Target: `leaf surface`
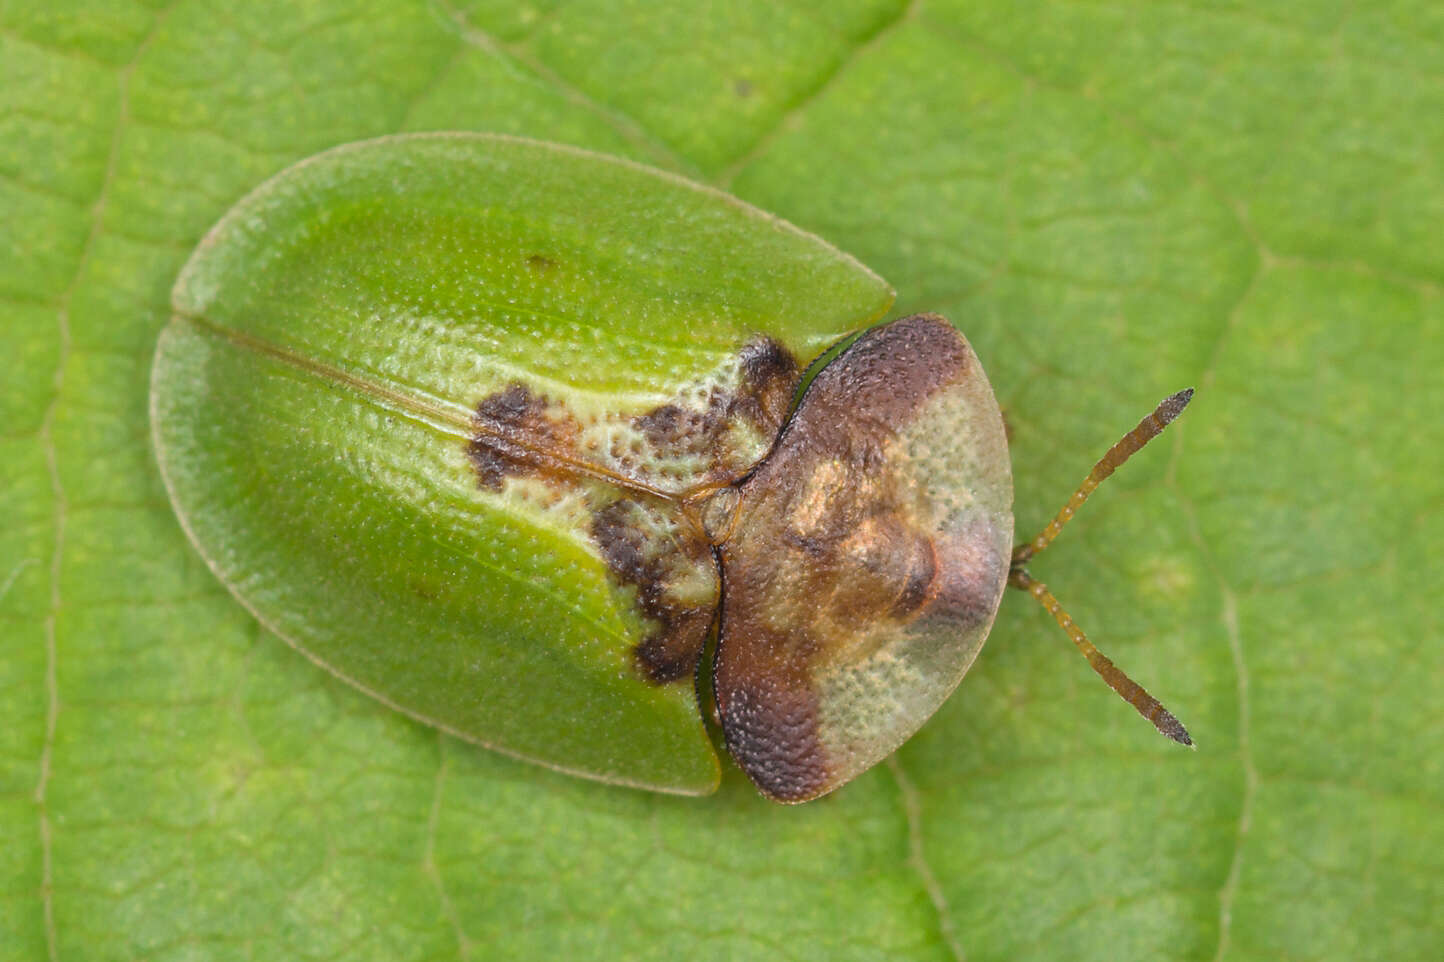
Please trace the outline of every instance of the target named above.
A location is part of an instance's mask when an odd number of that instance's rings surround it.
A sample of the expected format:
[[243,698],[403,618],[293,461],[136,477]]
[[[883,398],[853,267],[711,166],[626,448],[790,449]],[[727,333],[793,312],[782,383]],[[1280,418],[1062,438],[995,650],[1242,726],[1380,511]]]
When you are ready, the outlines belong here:
[[[601,2],[150,3],[77,1],[0,7],[0,348],[6,359],[0,463],[0,826],[0,955],[17,959],[690,957],[1058,959],[1437,958],[1444,869],[1440,590],[1444,456],[1433,439],[1444,400],[1444,173],[1444,23],[1430,6],[899,3],[668,5]],[[585,783],[438,736],[313,668],[236,606],[188,546],[167,503],[148,444],[146,382],[174,278],[203,233],[244,193],[291,162],[337,144],[390,132],[485,129],[574,144],[657,164],[723,187],[856,255],[898,288],[898,310],[945,313],[976,347],[1009,418],[1021,535],[1042,525],[1108,444],[1160,398],[1191,383],[1199,392],[1187,415],[1098,495],[1035,568],[1099,645],[1186,721],[1200,749],[1177,751],[1099,685],[1040,609],[1007,597],[989,642],[957,694],[894,758],[823,802],[791,809],[766,803],[730,768],[716,797],[683,800]]]

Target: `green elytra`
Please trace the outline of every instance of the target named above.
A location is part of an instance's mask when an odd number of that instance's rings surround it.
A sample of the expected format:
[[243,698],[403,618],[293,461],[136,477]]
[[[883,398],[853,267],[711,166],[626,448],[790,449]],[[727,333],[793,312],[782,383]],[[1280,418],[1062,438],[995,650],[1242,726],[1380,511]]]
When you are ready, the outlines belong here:
[[[471,741],[575,774],[656,790],[700,795],[715,789],[720,771],[692,682],[705,638],[717,636],[717,705],[732,754],[769,797],[798,802],[836,788],[893,750],[950,694],[984,641],[1006,581],[1052,600],[1011,557],[1011,483],[997,402],[965,340],[936,317],[876,327],[894,298],[886,282],[834,247],[730,196],[658,171],[573,148],[493,135],[437,134],[386,138],[331,150],[284,171],[239,202],[204,239],[178,279],[152,374],[152,424],[163,477],[184,529],[216,575],[265,625],[320,665],[396,709]],[[829,397],[868,407],[863,383],[913,381],[912,403],[863,442],[832,427]],[[789,545],[807,586],[854,585],[833,606],[798,604],[760,567]],[[847,334],[873,328],[819,373],[792,411],[803,366]],[[902,544],[919,559],[896,576],[867,552]],[[846,613],[874,594],[876,613],[850,634]],[[940,344],[960,358],[956,367],[933,371]],[[850,530],[828,525],[826,511],[851,512]],[[859,543],[857,518],[874,525],[876,538]],[[894,576],[914,602],[889,600]],[[791,738],[800,718],[816,737]]]

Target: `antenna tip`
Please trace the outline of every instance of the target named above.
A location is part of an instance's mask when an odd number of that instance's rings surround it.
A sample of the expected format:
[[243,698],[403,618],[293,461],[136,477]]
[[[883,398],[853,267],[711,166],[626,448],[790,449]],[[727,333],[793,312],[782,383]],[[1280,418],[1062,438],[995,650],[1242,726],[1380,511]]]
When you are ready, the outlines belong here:
[[1159,732],[1176,742],[1189,747],[1194,747],[1194,743],[1186,729],[1173,715],[1166,710],[1161,710],[1155,718],[1151,719]]
[[1176,393],[1163,400],[1158,406],[1157,415],[1162,423],[1166,426],[1179,416],[1191,400],[1195,390],[1190,387]]

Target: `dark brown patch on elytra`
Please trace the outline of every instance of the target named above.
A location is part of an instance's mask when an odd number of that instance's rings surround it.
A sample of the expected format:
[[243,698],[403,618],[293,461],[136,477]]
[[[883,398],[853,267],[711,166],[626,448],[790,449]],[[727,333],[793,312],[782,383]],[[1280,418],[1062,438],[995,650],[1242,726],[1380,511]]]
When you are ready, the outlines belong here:
[[540,273],[548,273],[557,266],[557,262],[552,258],[542,254],[535,253],[527,255],[525,259],[526,266],[533,271]]
[[655,448],[673,448],[680,442],[696,436],[694,426],[702,423],[709,412],[689,412],[674,403],[666,403],[634,418],[634,424]]
[[[642,676],[658,685],[692,677],[715,613],[715,597],[704,604],[687,603],[676,596],[676,585],[702,565],[710,572],[716,568],[709,547],[701,536],[686,537],[689,530],[667,522],[680,516],[679,506],[662,498],[604,500],[605,496],[591,494],[587,501],[602,497],[602,506],[593,510],[589,532],[616,583],[635,588],[637,608],[652,628],[634,650]],[[538,477],[560,488],[599,480],[576,468],[584,460],[577,448],[578,429],[575,419],[518,381],[482,399],[473,420],[476,432],[466,449],[482,487],[500,492],[507,477]]]
[[680,535],[663,544],[656,543],[657,534],[643,531],[651,525],[646,506],[625,497],[610,504],[594,514],[591,532],[612,574],[620,583],[636,587],[639,611],[656,627],[634,648],[638,666],[651,682],[662,684],[693,676],[715,614],[715,598],[705,604],[680,602],[671,591],[682,565],[713,565],[709,546],[697,539]]
[[759,429],[777,431],[785,419],[800,376],[801,370],[796,358],[780,343],[768,336],[751,340],[743,349],[740,355],[742,385],[729,413],[750,419]]
[[[782,344],[769,337],[760,336],[748,341],[739,354],[739,383],[733,392],[714,387],[701,409],[689,409],[672,402],[662,404],[634,418],[633,423],[655,449],[683,455],[716,456],[725,449],[724,435],[739,421],[747,423],[770,442],[784,422],[801,373],[798,363]],[[708,479],[721,479],[743,467],[715,458]]]
[[[590,427],[584,442],[583,429],[564,403],[556,402],[516,380],[478,402],[466,451],[482,488],[502,492],[508,477],[532,477],[558,489],[581,489],[591,512],[589,534],[616,585],[635,589],[636,608],[650,628],[634,652],[641,675],[659,685],[693,676],[717,610],[716,594],[699,603],[707,577],[716,578],[716,564],[702,518],[690,501],[684,509],[682,495],[694,484],[729,484],[751,469],[781,428],[798,382],[799,365],[785,347],[769,337],[757,336],[744,343],[736,358],[736,383],[714,383],[699,400],[691,391],[630,419],[641,438],[626,439],[614,432],[609,448]],[[733,516],[731,510],[719,510],[708,516],[722,537]],[[535,253],[524,260],[531,269],[551,269],[552,260]],[[682,464],[686,481],[666,481],[668,466]],[[675,498],[665,493],[667,483],[679,484]],[[621,497],[607,496],[607,486]]]
[[534,394],[526,384],[515,382],[479,401],[473,420],[475,432],[467,447],[467,454],[477,472],[479,483],[490,490],[501,491],[505,477],[545,473],[556,468],[555,454],[573,447],[577,430],[574,420],[550,416],[545,398]]

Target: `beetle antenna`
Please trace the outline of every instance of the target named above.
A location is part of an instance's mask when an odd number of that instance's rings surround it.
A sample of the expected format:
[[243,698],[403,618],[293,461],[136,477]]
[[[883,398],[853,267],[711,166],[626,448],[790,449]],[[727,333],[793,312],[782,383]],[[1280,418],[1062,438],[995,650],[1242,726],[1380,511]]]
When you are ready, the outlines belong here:
[[1155,726],[1160,733],[1181,744],[1192,746],[1193,742],[1184,726],[1158,701],[1090,643],[1084,633],[1045,585],[1032,577],[1023,565],[1052,542],[1093,491],[1130,457],[1155,437],[1183,411],[1193,396],[1193,388],[1170,395],[1108,450],[1055,517],[1035,538],[1014,548],[1008,583],[1031,594],[1053,617],[1094,669],[1112,689]]
[[1192,746],[1193,742],[1186,729],[1161,703],[1114,664],[1110,659],[1091,644],[1082,630],[1067,613],[1045,584],[1034,579],[1022,567],[1015,567],[1010,573],[1009,584],[1029,592],[1049,612],[1068,635],[1093,668],[1114,691],[1130,704],[1161,733],[1173,740],[1187,746]]
[[1061,530],[1096,488],[1118,468],[1180,415],[1193,396],[1193,388],[1188,388],[1166,398],[1134,428],[1113,445],[1095,465],[1089,474],[1052,521],[1033,540],[1015,547],[1012,559],[1014,567],[1024,563],[1042,551],[1057,537]]

